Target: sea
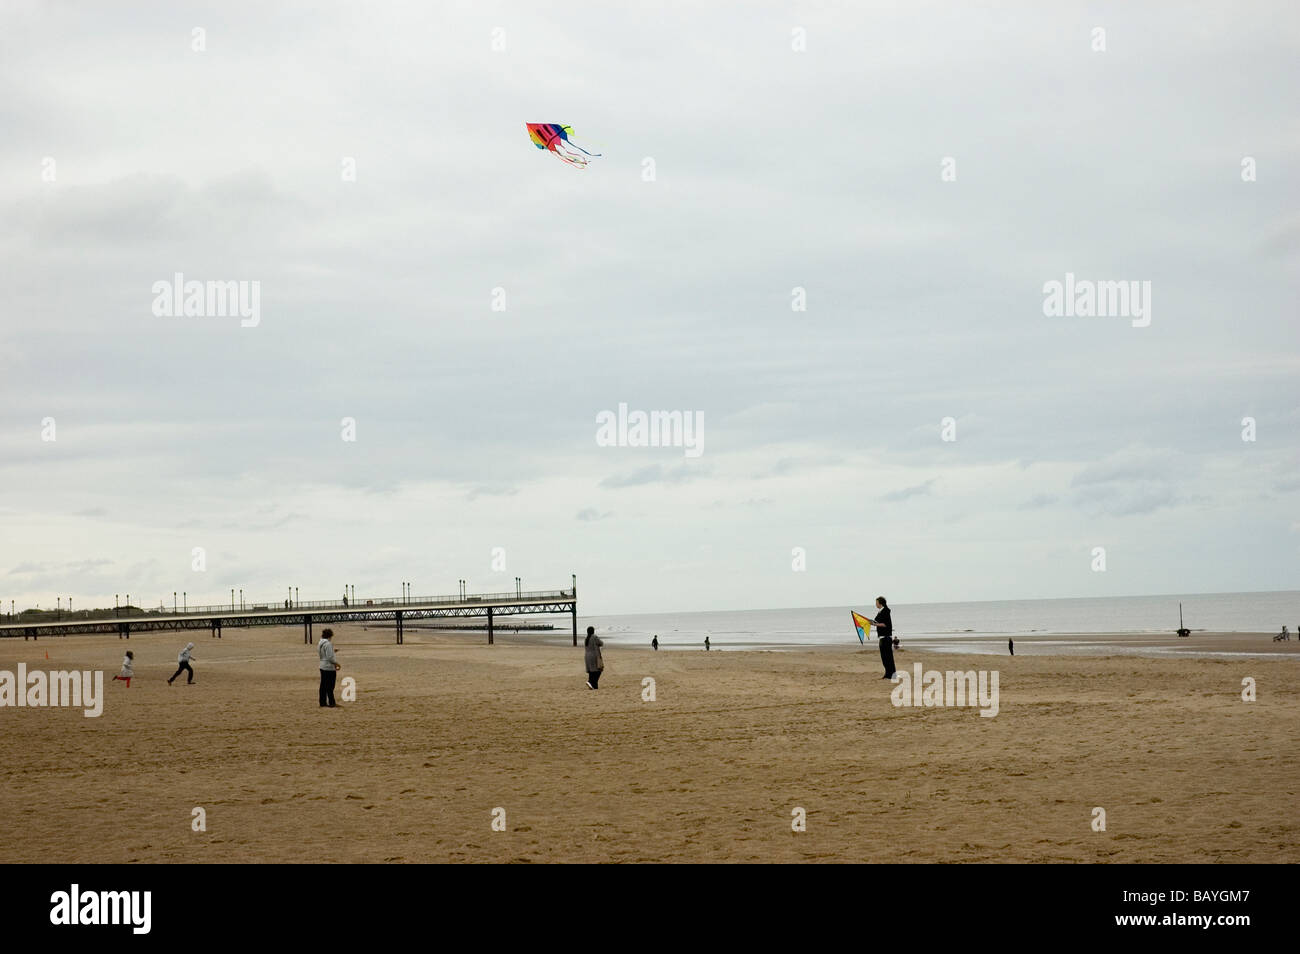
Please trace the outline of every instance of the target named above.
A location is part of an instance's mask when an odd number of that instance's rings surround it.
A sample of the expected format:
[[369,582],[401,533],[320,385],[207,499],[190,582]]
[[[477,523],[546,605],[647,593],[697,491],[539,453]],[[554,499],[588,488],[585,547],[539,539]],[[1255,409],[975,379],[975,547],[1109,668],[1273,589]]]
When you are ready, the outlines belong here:
[[[1285,624],[1293,634],[1291,642],[1276,645],[1282,656],[1289,647],[1300,647],[1295,634],[1300,628],[1300,591],[1261,592],[933,603],[890,603],[895,632],[904,647],[976,653],[1006,653],[1006,639],[1016,639],[1018,650],[1091,653],[1115,651],[1115,639],[1089,641],[1088,635],[1125,634],[1171,635],[1178,629],[1180,602],[1184,622],[1194,639],[1179,643],[1176,650],[1196,652],[1195,634],[1211,632],[1278,633]],[[645,645],[657,634],[661,650],[701,650],[706,636],[714,650],[794,649],[815,646],[859,644],[850,609],[874,618],[874,600],[862,604],[826,607],[617,615],[580,618],[580,626],[595,625],[602,639],[613,645]],[[875,648],[869,635],[867,649]],[[1069,634],[1070,640],[1052,639]]]

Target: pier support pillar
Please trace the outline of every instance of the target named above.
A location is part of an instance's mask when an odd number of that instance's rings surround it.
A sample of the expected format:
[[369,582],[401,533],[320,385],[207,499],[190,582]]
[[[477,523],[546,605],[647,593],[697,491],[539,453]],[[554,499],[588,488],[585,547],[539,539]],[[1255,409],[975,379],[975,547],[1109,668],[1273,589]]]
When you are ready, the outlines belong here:
[[395,613],[396,633],[396,644],[401,645],[404,641],[404,625],[403,614],[400,610]]
[[313,642],[312,623],[312,617],[308,614],[304,614],[303,618],[304,628],[304,644],[310,644]]
[[488,645],[494,645],[493,611],[492,607],[488,607],[487,623],[488,641]]
[[578,634],[576,612],[576,590],[575,592],[575,599],[571,607],[572,628],[573,646],[577,647],[577,638]]
[[222,621],[219,619],[213,619],[210,624],[211,628],[211,638],[222,638]]

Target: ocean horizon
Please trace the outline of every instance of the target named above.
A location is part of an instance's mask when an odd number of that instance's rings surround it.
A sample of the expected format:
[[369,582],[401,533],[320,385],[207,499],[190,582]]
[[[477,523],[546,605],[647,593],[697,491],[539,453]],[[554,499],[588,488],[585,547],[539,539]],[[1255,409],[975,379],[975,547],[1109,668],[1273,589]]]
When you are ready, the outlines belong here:
[[[988,651],[977,644],[976,637],[1030,638],[1070,634],[1173,634],[1178,628],[1181,601],[1184,625],[1195,634],[1199,632],[1277,633],[1285,624],[1292,632],[1300,628],[1300,590],[1262,592],[917,603],[890,603],[896,635],[906,647],[910,640],[921,642],[920,648],[945,648],[955,651]],[[753,649],[858,644],[849,611],[875,616],[873,601],[852,605],[792,608],[595,615],[581,618],[582,626],[595,625],[602,638],[614,645],[640,645],[657,635],[662,649],[698,649],[706,636],[717,649]]]

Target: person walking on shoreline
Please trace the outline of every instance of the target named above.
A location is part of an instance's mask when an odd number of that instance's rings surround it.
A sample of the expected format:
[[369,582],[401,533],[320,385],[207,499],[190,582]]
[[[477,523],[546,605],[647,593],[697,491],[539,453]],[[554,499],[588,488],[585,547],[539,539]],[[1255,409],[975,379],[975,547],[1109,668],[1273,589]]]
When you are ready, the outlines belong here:
[[656,633],[652,639],[652,647],[654,651],[658,651],[659,645],[658,639]]
[[185,647],[178,655],[178,670],[167,680],[169,685],[183,672],[188,672],[187,684],[194,684],[194,672],[190,663],[193,657],[193,651],[195,644],[192,642],[188,642]]
[[884,596],[879,596],[876,601],[878,613],[874,620],[878,632],[880,656],[886,672],[882,678],[891,679],[895,672],[895,667],[893,655],[893,634],[891,614]]
[[595,634],[594,626],[588,626],[586,631],[585,650],[585,664],[588,675],[587,687],[593,690],[598,689],[599,678],[604,667],[601,649],[603,642]]
[[338,671],[341,667],[337,662],[332,642],[333,634],[332,629],[326,628],[322,632],[318,647],[319,666],[320,672],[319,703],[320,707],[336,707],[334,696],[334,690]]

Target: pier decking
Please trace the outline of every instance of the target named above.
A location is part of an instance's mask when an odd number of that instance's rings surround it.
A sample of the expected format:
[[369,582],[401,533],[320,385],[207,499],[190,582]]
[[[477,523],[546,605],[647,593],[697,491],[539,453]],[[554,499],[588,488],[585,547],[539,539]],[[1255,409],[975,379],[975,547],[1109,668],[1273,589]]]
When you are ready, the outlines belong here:
[[404,642],[404,624],[410,620],[441,618],[485,618],[489,644],[494,643],[494,621],[503,616],[567,614],[571,617],[573,644],[577,645],[576,583],[568,589],[455,596],[417,597],[302,602],[286,606],[285,601],[192,607],[178,611],[164,609],[145,611],[133,606],[122,611],[123,615],[75,615],[55,621],[0,623],[0,638],[59,636],[86,634],[114,634],[127,639],[133,633],[167,630],[209,630],[213,638],[221,638],[223,627],[302,624],[305,644],[314,641],[314,625],[335,622],[395,622],[396,644]]

